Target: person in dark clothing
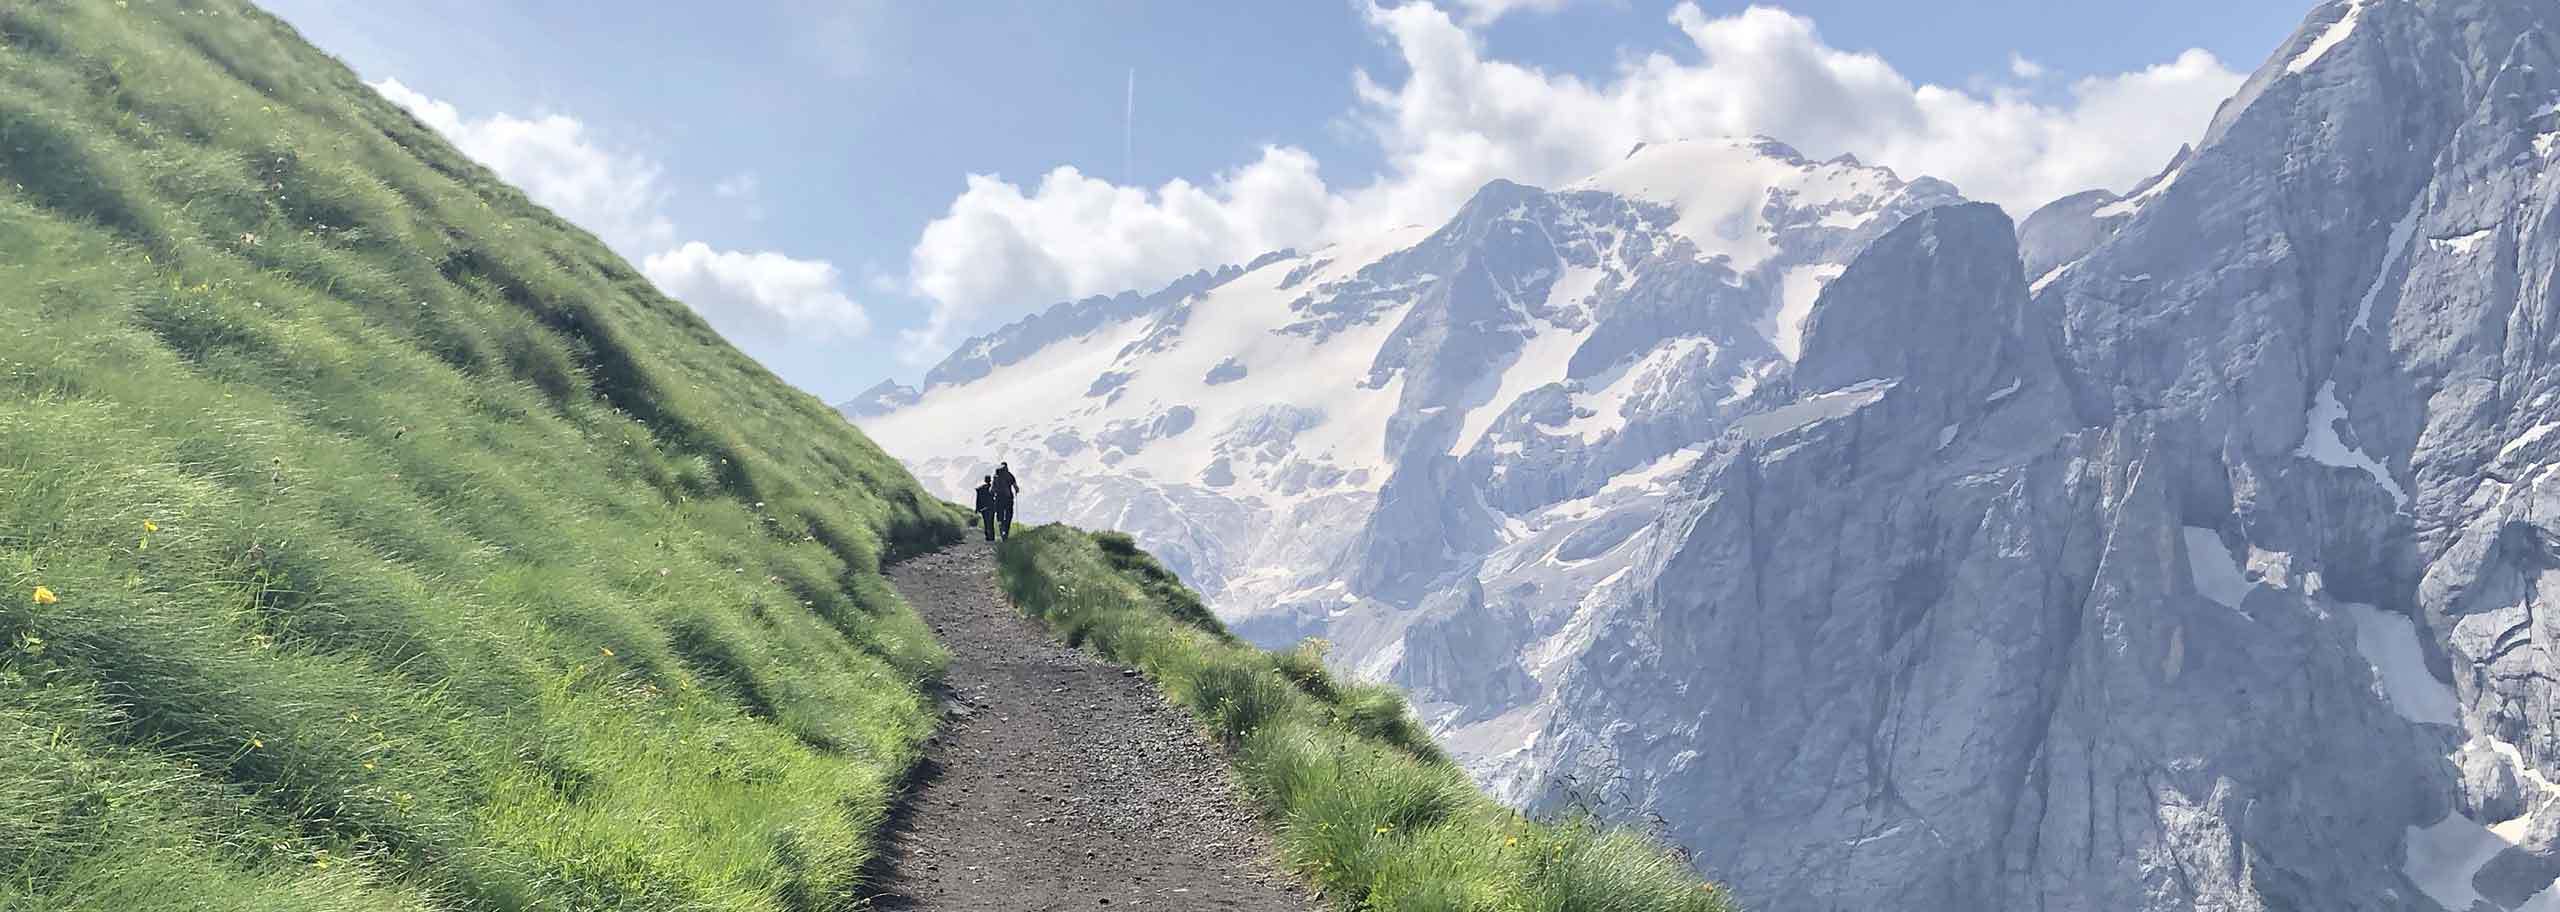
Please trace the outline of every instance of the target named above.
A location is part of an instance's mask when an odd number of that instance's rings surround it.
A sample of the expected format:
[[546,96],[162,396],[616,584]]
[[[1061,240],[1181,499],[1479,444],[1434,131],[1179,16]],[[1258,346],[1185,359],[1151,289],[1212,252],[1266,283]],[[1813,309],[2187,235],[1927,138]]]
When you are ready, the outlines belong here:
[[989,480],[993,490],[996,526],[1000,537],[1009,538],[1011,522],[1013,518],[1015,496],[1020,487],[1016,478],[1009,470],[1009,464],[1000,461],[999,466]]
[[981,527],[987,541],[993,542],[996,538],[996,516],[997,510],[994,492],[994,476],[986,476],[982,484],[975,489],[975,510],[979,515]]

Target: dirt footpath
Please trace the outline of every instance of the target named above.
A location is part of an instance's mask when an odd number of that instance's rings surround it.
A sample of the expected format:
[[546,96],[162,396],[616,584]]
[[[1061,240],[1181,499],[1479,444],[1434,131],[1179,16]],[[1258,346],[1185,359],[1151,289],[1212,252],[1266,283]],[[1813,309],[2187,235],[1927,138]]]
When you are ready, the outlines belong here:
[[1247,802],[1233,787],[1224,760],[1180,708],[1166,704],[1147,679],[1056,642],[1042,626],[1014,611],[998,587],[992,545],[974,540],[890,567],[889,578],[951,650],[947,727],[929,748],[916,791],[892,823],[880,909],[981,912],[1112,908],[1297,912],[1319,908],[1294,877],[1280,870]]

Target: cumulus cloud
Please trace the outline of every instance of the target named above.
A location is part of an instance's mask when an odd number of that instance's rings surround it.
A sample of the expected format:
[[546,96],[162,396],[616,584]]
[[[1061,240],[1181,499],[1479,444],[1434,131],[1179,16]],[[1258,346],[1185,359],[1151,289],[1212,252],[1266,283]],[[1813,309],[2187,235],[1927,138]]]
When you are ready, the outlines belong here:
[[482,118],[466,118],[454,105],[425,95],[391,78],[371,84],[376,90],[452,141],[460,150],[522,189],[530,198],[587,229],[628,257],[671,244],[676,231],[662,210],[667,194],[658,165],[643,157],[615,153],[594,143],[579,120],[555,113],[526,119],[502,113]]
[[[371,85],[543,206],[590,231],[626,257],[641,260],[643,273],[665,293],[684,302],[729,337],[774,340],[858,337],[869,330],[864,309],[839,290],[842,275],[827,261],[799,259],[775,252],[718,250],[700,241],[677,242],[679,231],[664,209],[670,194],[659,165],[644,156],[613,151],[595,142],[582,122],[566,115],[465,117],[455,106],[388,78]],[[760,214],[759,185],[753,173],[741,173],[715,183],[712,196],[746,207],[750,220]]]
[[1220,175],[1203,185],[1177,179],[1152,189],[1120,186],[1067,167],[1053,169],[1031,191],[992,176],[972,175],[945,215],[929,223],[911,256],[910,282],[936,305],[927,326],[907,333],[908,351],[927,361],[955,341],[948,336],[990,315],[1008,315],[1026,305],[1165,282],[1189,271],[1249,257],[1315,237],[1335,218],[1334,205],[1310,154],[1291,147],[1266,147],[1257,161]]
[[1550,13],[1561,9],[1573,0],[1454,0],[1454,5],[1462,11],[1463,17],[1470,25],[1485,25],[1514,12],[1527,12]]
[[842,278],[836,267],[824,261],[798,259],[768,251],[719,251],[697,240],[669,250],[646,256],[641,271],[663,291],[695,308],[727,336],[778,341],[814,335],[854,338],[865,334],[870,326],[865,311],[838,289]]
[[2163,165],[2180,143],[2199,135],[2217,103],[2244,79],[2200,49],[2142,71],[2082,78],[2062,103],[2042,103],[2021,89],[1984,93],[1912,82],[1877,55],[1839,50],[1822,41],[1812,20],[1767,6],[1715,18],[1684,2],[1669,17],[1695,55],[1650,54],[1626,62],[1608,83],[1594,84],[1483,56],[1473,35],[1437,9],[1421,4],[1371,11],[1371,20],[1401,51],[1411,75],[1394,88],[1361,77],[1362,115],[1390,156],[1393,172],[1377,184],[1354,192],[1369,198],[1355,209],[1388,221],[1422,220],[1448,211],[1485,180],[1498,177],[1548,185],[1573,180],[1606,164],[1638,141],[1755,134],[1775,137],[1819,158],[1847,152],[1911,175],[1926,174],[1955,182],[1971,197],[2001,204],[2019,215],[2053,198],[2093,187],[2125,187]]
[[[946,214],[929,224],[910,254],[909,289],[934,301],[931,324],[907,337],[929,359],[961,334],[1059,299],[1154,285],[1201,267],[1405,224],[1438,224],[1488,179],[1557,186],[1596,171],[1640,141],[1758,134],[1780,139],[1819,159],[1847,152],[1910,176],[1934,175],[2020,216],[2045,201],[2093,187],[2123,190],[2165,164],[2181,143],[2199,136],[2217,104],[2244,78],[2201,49],[2138,71],[2084,77],[2046,98],[2019,86],[1969,90],[1913,82],[1879,56],[1831,47],[1808,18],[1765,6],[1716,17],[1685,1],[1667,19],[1688,46],[1629,58],[1598,82],[1486,56],[1475,27],[1514,8],[1551,7],[1562,0],[1459,0],[1456,14],[1427,2],[1363,9],[1369,28],[1397,51],[1406,72],[1399,83],[1355,71],[1356,105],[1345,121],[1379,150],[1386,165],[1374,179],[1352,186],[1330,186],[1305,152],[1281,146],[1201,187],[1178,181],[1153,189],[1117,186],[1061,167],[1029,190],[991,175],[972,176]],[[2006,67],[2014,78],[2033,80],[2042,69],[2019,56]]]

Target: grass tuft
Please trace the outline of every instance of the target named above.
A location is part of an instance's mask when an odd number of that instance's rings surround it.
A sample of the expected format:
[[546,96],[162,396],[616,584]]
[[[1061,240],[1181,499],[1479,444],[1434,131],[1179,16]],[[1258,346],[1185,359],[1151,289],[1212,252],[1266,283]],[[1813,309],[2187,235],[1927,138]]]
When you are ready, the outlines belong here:
[[1321,639],[1309,638],[1290,650],[1272,653],[1272,660],[1279,673],[1304,693],[1328,704],[1339,704],[1342,691],[1323,662],[1331,644]]

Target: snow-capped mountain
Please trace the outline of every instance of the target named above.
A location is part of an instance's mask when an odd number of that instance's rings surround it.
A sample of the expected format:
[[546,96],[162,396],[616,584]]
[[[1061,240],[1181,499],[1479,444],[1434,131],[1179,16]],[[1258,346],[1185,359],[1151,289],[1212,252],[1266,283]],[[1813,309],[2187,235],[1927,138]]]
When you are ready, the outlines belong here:
[[1572,787],[1662,815],[1704,868],[1760,910],[2560,909],[2560,477],[2560,34],[2560,5],[2544,0],[2340,0],[2318,7],[2180,158],[2139,188],[2063,199],[2020,225],[1936,182],[1800,157],[1769,141],[1645,145],[1607,173],[1552,191],[1494,183],[1448,224],[1193,277],[1163,294],[1079,301],[968,346],[914,402],[864,425],[948,492],[992,459],[1011,458],[1042,516],[1134,530],[1257,639],[1327,635],[1345,667],[1405,684],[1482,779],[1524,804]]
[[862,419],[877,416],[914,404],[920,393],[913,387],[885,380],[847,401],[833,406],[847,418]]
[[[1641,145],[1611,169],[1555,192],[1500,182],[1484,187],[1451,223],[1195,275],[1159,292],[1069,303],[967,344],[931,374],[912,403],[865,420],[865,428],[947,493],[964,492],[995,459],[1009,459],[1039,495],[1024,500],[1027,515],[1131,530],[1205,593],[1239,629],[1271,643],[1327,633],[1358,661],[1393,646],[1391,631],[1337,632],[1402,623],[1432,580],[1530,538],[1567,534],[1619,510],[1547,508],[1606,495],[1614,502],[1746,405],[1763,379],[1784,375],[1816,293],[1866,243],[1914,212],[1960,200],[1952,187],[1842,160],[1815,163],[1770,140]],[[1687,395],[1697,384],[1714,384],[1716,397]]]

